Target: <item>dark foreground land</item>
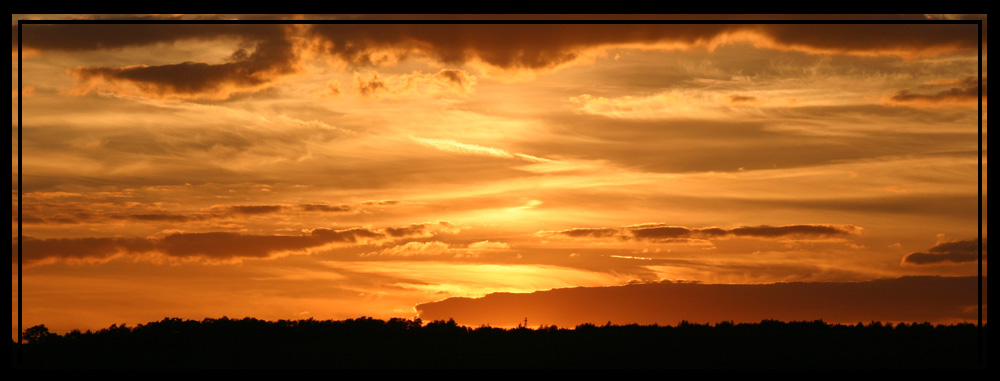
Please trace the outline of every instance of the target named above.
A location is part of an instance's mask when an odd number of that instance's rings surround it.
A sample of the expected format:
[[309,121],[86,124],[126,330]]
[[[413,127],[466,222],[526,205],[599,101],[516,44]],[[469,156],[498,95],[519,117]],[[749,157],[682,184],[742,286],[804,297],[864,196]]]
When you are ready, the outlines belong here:
[[[305,320],[268,322],[251,318],[184,320],[173,318],[134,327],[114,326],[100,331],[59,335],[49,333],[43,325],[26,330],[27,343],[20,348],[12,342],[12,367],[17,368],[881,368],[985,368],[987,328],[980,330],[974,325],[884,324],[831,325],[823,322],[794,322],[764,321],[753,324],[694,324],[683,322],[676,326],[582,325],[570,330],[553,327],[503,329],[487,327],[469,328],[441,320],[429,323],[400,319],[382,320],[365,318],[336,321]],[[984,349],[980,360],[980,333]]]

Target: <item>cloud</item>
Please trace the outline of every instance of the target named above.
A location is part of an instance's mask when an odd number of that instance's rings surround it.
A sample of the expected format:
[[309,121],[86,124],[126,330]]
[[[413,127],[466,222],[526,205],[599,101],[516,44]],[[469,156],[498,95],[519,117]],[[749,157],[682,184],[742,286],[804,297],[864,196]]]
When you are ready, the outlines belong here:
[[[160,238],[151,237],[143,238],[128,237],[68,238],[40,239],[24,236],[22,250],[24,261],[31,264],[54,260],[70,260],[77,259],[106,260],[120,254],[134,255],[157,253],[173,258],[198,258],[213,261],[228,261],[246,258],[271,258],[287,252],[304,252],[336,244],[363,244],[398,239],[429,237],[443,231],[456,231],[456,227],[444,221],[433,224],[417,224],[399,228],[372,229],[359,227],[339,230],[318,228],[301,235],[258,235],[227,232],[173,233]],[[15,240],[12,244],[12,253],[17,253],[17,244]]]
[[[979,240],[954,240],[939,242],[925,252],[913,252],[906,255],[902,260],[901,265],[926,265],[957,264],[962,263],[977,262],[979,257]],[[987,245],[983,242],[983,260],[986,260]]]
[[608,239],[614,238],[626,241],[641,241],[664,242],[698,240],[733,237],[769,239],[799,239],[803,240],[818,239],[834,239],[861,233],[862,228],[851,225],[822,225],[746,226],[730,229],[714,228],[692,228],[653,223],[613,228],[576,228],[560,231],[541,231],[535,234],[543,237],[565,236],[575,238]]
[[226,208],[233,213],[240,214],[248,214],[252,215],[261,214],[266,214],[280,212],[284,207],[280,205],[237,205]]
[[372,97],[376,96],[379,90],[387,88],[382,80],[378,76],[378,74],[373,72],[371,75],[371,79],[366,80],[359,74],[355,74],[355,91],[363,97]]
[[184,222],[192,220],[202,219],[195,216],[188,216],[180,214],[154,213],[140,213],[142,214],[122,215],[113,215],[113,218],[118,218],[140,222]]
[[[947,85],[957,85],[957,87],[953,87],[930,94],[926,94],[914,93],[908,90],[901,90],[891,99],[897,102],[912,102],[935,103],[950,102],[969,103],[978,102],[979,94],[978,78],[971,76],[953,82],[941,83]],[[987,96],[987,77],[982,78],[982,92],[984,100]],[[930,87],[933,85],[925,86]]]
[[[720,45],[747,41],[759,47],[822,54],[890,55],[917,56],[963,51],[974,52],[978,45],[976,25],[952,24],[833,24],[793,25],[713,24],[380,24],[376,27],[361,24],[275,25],[186,24],[181,26],[166,24],[78,24],[26,25],[23,47],[30,51],[97,51],[172,43],[187,40],[241,39],[245,47],[234,50],[227,63],[185,62],[151,66],[137,65],[118,67],[81,67],[74,71],[79,82],[78,93],[101,90],[163,98],[192,98],[225,99],[236,93],[261,90],[280,77],[295,72],[298,52],[292,41],[316,40],[316,49],[355,66],[367,66],[392,63],[414,55],[426,56],[446,65],[479,64],[503,70],[545,70],[596,57],[611,48],[674,49],[702,48],[711,50]],[[434,74],[414,73],[398,77],[398,88],[413,92],[416,87],[437,94],[466,95],[472,88],[475,78],[457,69],[444,69]],[[392,88],[387,79],[376,77],[357,82],[359,92],[367,97]],[[18,37],[16,27],[12,25],[12,51],[16,50]]]
[[324,24],[310,26],[309,33],[323,41],[323,51],[354,65],[374,65],[390,63],[413,54],[425,55],[445,64],[460,64],[476,62],[503,69],[549,69],[588,56],[588,50],[617,46],[677,49],[700,47],[711,49],[720,44],[747,41],[762,47],[798,51],[815,54],[902,55],[924,55],[960,51],[973,51],[978,48],[977,25],[941,24],[863,24],[841,25],[830,24],[792,25],[714,24],[515,24],[460,24],[438,25],[414,24],[381,24],[376,27],[352,24]]
[[408,242],[402,245],[398,245],[375,252],[362,254],[362,256],[382,256],[401,257],[424,256],[438,256],[450,253],[451,249],[448,244],[437,241],[429,242]]
[[748,103],[757,102],[757,97],[739,95],[737,94],[733,94],[729,96],[729,98],[731,103]]
[[699,93],[671,91],[645,96],[626,96],[610,98],[585,94],[568,98],[573,103],[578,105],[577,110],[582,113],[594,115],[600,115],[617,118],[634,118],[641,119],[662,118],[666,116],[680,116],[690,114],[691,110],[700,109],[706,114],[710,111],[704,109],[705,94]]
[[617,236],[621,234],[621,230],[616,228],[574,228],[569,230],[551,232],[547,231],[538,232],[537,234],[546,235],[559,234],[577,238],[608,238]]
[[760,284],[704,284],[669,281],[613,287],[579,287],[520,294],[493,293],[481,298],[453,298],[415,306],[421,318],[427,320],[454,318],[459,324],[474,326],[508,321],[512,326],[527,316],[532,323],[570,327],[586,323],[602,324],[609,321],[615,324],[676,324],[682,320],[701,323],[726,321],[757,322],[768,318],[789,321],[810,321],[821,319],[829,323],[853,324],[860,321],[950,322],[954,320],[975,320],[977,277],[934,277],[926,276],[874,280],[862,282],[815,282]]
[[443,139],[432,139],[412,137],[411,138],[423,144],[442,151],[455,153],[485,156],[490,156],[502,158],[515,158],[513,154],[501,149],[458,142],[453,140]]
[[365,201],[361,204],[368,205],[380,205],[378,206],[387,205],[396,205],[401,203],[401,201],[397,200],[368,200],[370,201]]
[[74,91],[79,94],[88,93],[95,90],[106,90],[124,94],[138,93],[143,95],[161,98],[195,98],[224,99],[238,92],[255,91],[262,89],[281,76],[295,72],[293,50],[290,42],[282,40],[258,42],[254,53],[248,53],[244,50],[238,50],[231,58],[236,61],[220,64],[211,64],[203,62],[188,62],[155,66],[139,65],[123,67],[84,67],[75,69],[73,73],[78,81],[78,88]]
[[457,258],[476,258],[485,252],[496,252],[509,249],[509,244],[502,242],[483,241],[471,243],[466,247],[457,246],[438,241],[431,241],[429,242],[409,242],[373,252],[361,254],[364,257],[440,257],[445,256]]
[[874,23],[848,26],[833,24],[810,24],[806,25],[776,24],[760,26],[760,31],[779,48],[817,54],[895,55],[912,56],[933,55],[958,51],[975,52],[978,48],[978,26],[974,24],[878,24]]
[[[283,27],[278,25],[226,24],[156,24],[152,23],[116,24],[109,23],[91,24],[30,24],[22,25],[25,33],[21,40],[24,47],[43,51],[61,51],[74,52],[108,50],[162,44],[168,44],[186,40],[211,40],[225,37],[245,39],[251,41],[272,39],[283,35]],[[12,25],[12,51],[16,51],[19,38],[17,25]]]
[[[22,254],[24,262],[28,264],[46,259],[71,259],[106,258],[122,253],[139,253],[153,251],[156,247],[155,241],[143,238],[124,238],[118,237],[37,239],[32,237],[24,236],[22,240]],[[12,253],[17,253],[17,243],[15,240],[12,244]],[[16,260],[16,256],[12,254],[12,259]]]
[[729,233],[736,236],[770,238],[788,236],[813,237],[817,238],[838,237],[849,235],[856,235],[861,233],[862,228],[850,225],[794,225],[778,226],[778,227],[762,225],[754,227],[741,227],[730,230]]
[[468,249],[481,250],[503,250],[511,248],[508,243],[502,242],[493,242],[486,240],[488,241],[481,241],[472,243],[468,245]]
[[[24,223],[35,224],[61,224],[102,223],[117,221],[150,222],[150,223],[199,221],[271,214],[296,210],[291,205],[214,205],[198,211],[175,212],[171,213],[163,211],[159,205],[132,202],[127,205],[109,204],[100,204],[98,208],[94,205],[105,200],[90,202],[65,201],[61,203],[41,202],[34,202],[25,209],[25,216],[30,219]],[[297,209],[308,212],[348,212],[353,210],[350,205],[301,204]],[[25,197],[36,199],[34,192]],[[128,210],[132,213],[126,213],[119,210]],[[140,209],[144,212],[135,212]]]
[[[158,65],[135,65],[120,67],[95,66],[74,68],[71,72],[77,79],[77,86],[72,93],[83,94],[98,90],[160,98],[191,98],[224,99],[238,92],[255,91],[264,88],[278,78],[296,71],[296,54],[291,40],[286,35],[286,27],[279,25],[221,25],[201,24],[180,26],[163,24],[133,24],[123,25],[101,24],[26,25],[24,40],[24,48],[43,51],[100,51],[158,44],[168,44],[186,40],[216,40],[226,38],[240,39],[245,47],[235,50],[224,63],[186,62]],[[16,49],[16,33],[12,46]]]
[[355,92],[363,97],[375,98],[382,97],[398,97],[414,95],[420,96],[441,97],[457,96],[462,97],[472,94],[477,78],[460,69],[442,69],[438,72],[433,74],[416,71],[406,74],[395,76],[381,76],[375,72],[370,72],[367,79],[360,74],[355,73]]
[[435,139],[412,137],[410,138],[424,145],[446,152],[471,155],[486,156],[509,159],[517,158],[528,161],[538,163],[543,163],[552,162],[550,160],[530,155],[519,153],[511,153],[502,149],[459,142],[447,139]]
[[[95,198],[85,201],[64,201],[56,203],[43,201],[46,195],[39,196],[39,191],[25,194],[25,198],[32,201],[24,207],[23,224],[93,224],[112,223],[118,221],[127,221],[143,223],[179,223],[193,221],[205,221],[217,219],[244,218],[248,217],[281,213],[285,217],[293,215],[297,212],[330,213],[345,213],[361,211],[362,206],[387,207],[398,204],[397,200],[365,201],[355,207],[347,204],[333,205],[325,203],[309,203],[294,205],[213,205],[196,211],[184,210],[170,212],[163,210],[162,205],[131,202],[107,203],[105,199]],[[16,212],[12,216],[12,221],[16,221]]]
[[430,223],[412,224],[408,226],[395,228],[390,227],[385,229],[385,232],[391,237],[429,237],[441,232],[455,232],[459,229],[447,221],[439,221],[435,223]]
[[315,229],[307,235],[292,236],[274,235],[247,235],[224,232],[194,233],[177,233],[166,236],[159,243],[158,249],[165,254],[176,257],[189,257],[200,256],[216,259],[231,259],[237,257],[264,258],[280,252],[291,251],[300,251],[310,248],[314,248],[334,243],[356,243],[371,240],[377,240],[384,237],[382,233],[361,228],[343,230]]
[[345,205],[341,205],[337,206],[325,204],[303,204],[298,206],[305,211],[335,212],[347,212],[352,210],[351,206]]

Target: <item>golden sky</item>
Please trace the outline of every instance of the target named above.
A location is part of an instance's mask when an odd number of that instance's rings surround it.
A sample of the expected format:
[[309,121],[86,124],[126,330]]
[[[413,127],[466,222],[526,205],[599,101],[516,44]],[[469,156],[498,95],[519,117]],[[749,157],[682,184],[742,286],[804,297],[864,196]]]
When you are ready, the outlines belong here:
[[[945,15],[899,15],[867,18],[935,20],[921,23],[610,23],[516,24],[334,23],[242,24],[236,23],[22,24],[19,37],[17,19],[104,19],[108,16],[12,15],[12,323],[17,327],[17,119],[21,101],[24,327],[43,323],[56,332],[149,322],[163,318],[250,317],[269,319],[415,318],[415,305],[454,297],[670,280],[722,284],[866,281],[912,275],[969,276],[977,275],[979,84],[982,90],[983,243],[986,247],[986,32],[983,24],[982,82],[978,82],[979,28]],[[153,16],[136,19],[254,18],[245,16]]]

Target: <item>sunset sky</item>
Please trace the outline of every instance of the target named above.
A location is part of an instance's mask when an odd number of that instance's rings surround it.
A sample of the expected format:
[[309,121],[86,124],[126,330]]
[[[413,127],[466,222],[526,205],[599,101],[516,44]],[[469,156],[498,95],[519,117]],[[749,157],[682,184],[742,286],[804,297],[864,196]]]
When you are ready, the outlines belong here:
[[[106,16],[12,15],[12,325],[17,325],[18,101],[22,104],[23,326],[44,324],[55,332],[181,318],[323,319],[416,317],[415,305],[455,297],[480,297],[493,292],[524,293],[555,288],[610,286],[666,280],[722,284],[793,282],[856,282],[916,275],[971,276],[977,275],[979,85],[982,89],[982,245],[986,249],[986,29],[982,33],[982,83],[978,82],[979,25],[942,22],[898,24],[746,24],[696,23],[552,24],[240,23],[24,24],[19,37],[17,19],[102,19]],[[866,17],[945,20],[951,15]],[[236,19],[281,18],[226,15],[201,18]],[[152,16],[188,20],[199,16]]]

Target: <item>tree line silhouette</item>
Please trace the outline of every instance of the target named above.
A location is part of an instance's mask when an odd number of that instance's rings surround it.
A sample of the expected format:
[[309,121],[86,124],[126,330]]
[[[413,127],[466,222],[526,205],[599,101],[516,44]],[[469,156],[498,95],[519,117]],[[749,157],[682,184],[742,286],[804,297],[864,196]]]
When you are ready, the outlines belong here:
[[674,326],[644,325],[583,324],[570,329],[551,326],[504,328],[485,326],[474,328],[459,325],[453,320],[428,322],[395,318],[386,321],[367,317],[339,321],[315,319],[266,321],[253,318],[234,319],[224,318],[198,321],[169,318],[132,327],[117,324],[95,332],[75,330],[62,335],[52,333],[42,324],[24,330],[25,345],[20,346],[12,340],[12,364],[14,368],[876,368],[985,368],[985,362],[979,362],[979,334],[986,343],[987,327],[979,329],[974,324],[934,325],[929,323],[897,324],[874,322],[852,325],[830,324],[820,321],[733,323],[700,324],[683,321]]

